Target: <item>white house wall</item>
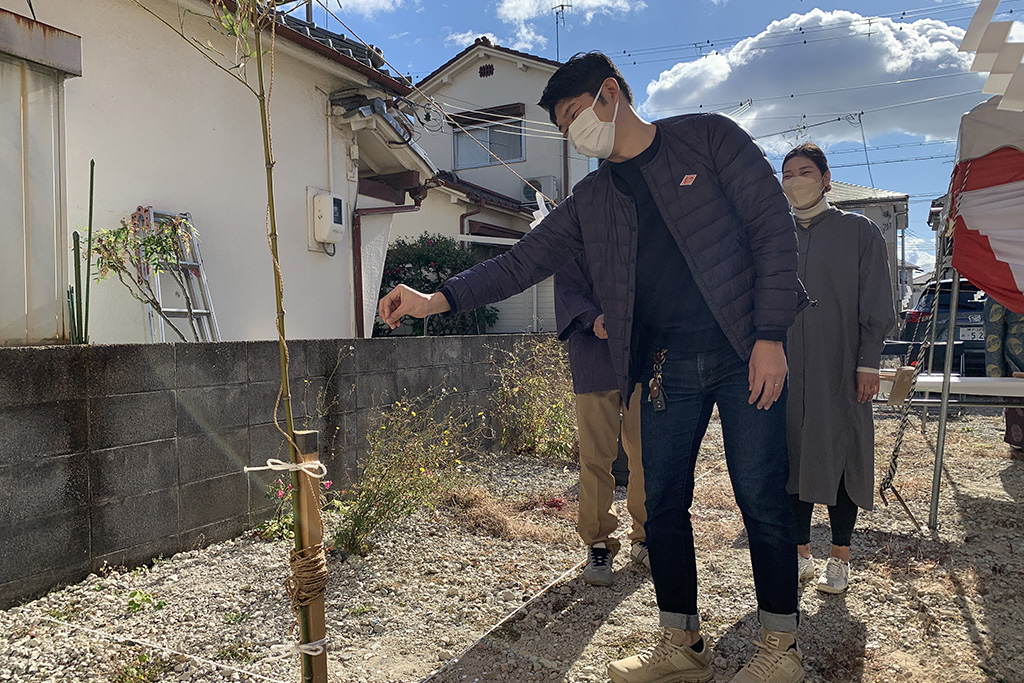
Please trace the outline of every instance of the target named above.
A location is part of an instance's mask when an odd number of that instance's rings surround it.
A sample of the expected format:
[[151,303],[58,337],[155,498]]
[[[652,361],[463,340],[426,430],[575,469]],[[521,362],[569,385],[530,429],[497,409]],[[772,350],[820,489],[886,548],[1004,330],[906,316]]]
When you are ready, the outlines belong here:
[[[459,69],[449,83],[443,83],[443,77],[437,77],[427,84],[426,90],[448,113],[469,110],[475,110],[521,102],[526,105],[525,161],[510,163],[510,167],[526,179],[549,175],[556,177],[560,189],[563,175],[562,140],[557,130],[550,122],[546,112],[535,104],[554,69],[528,61],[518,62],[509,57],[489,53],[487,59],[472,58],[477,52],[469,55],[472,60],[468,67]],[[507,169],[499,165],[473,169],[455,169],[452,128],[446,123],[441,133],[424,132],[419,144],[438,165],[453,170],[463,179],[516,199],[522,199],[523,182]],[[588,173],[588,161],[577,154],[570,145],[570,187]],[[494,64],[494,74],[485,78],[478,76],[479,65]],[[526,64],[526,70],[519,70],[517,63]]]
[[[266,180],[258,104],[245,88],[213,66],[172,31],[127,0],[33,0],[38,20],[82,36],[84,75],[66,84],[68,208],[70,230],[87,222],[89,159],[96,159],[95,228],[114,228],[141,204],[166,212],[190,211],[200,235],[208,279],[223,340],[275,339],[273,273],[265,231]],[[288,334],[294,339],[354,336],[350,242],[339,243],[336,258],[307,249],[307,187],[329,189],[326,93],[352,83],[341,66],[306,52],[299,60],[297,48],[279,39],[272,104],[275,174],[280,260],[285,284]],[[90,334],[95,343],[150,341],[145,306],[130,298],[123,286],[111,279],[92,286]],[[337,192],[351,196],[353,182],[346,170],[347,139],[335,135],[333,181]],[[173,20],[174,1],[144,0],[147,5]],[[24,0],[0,0],[0,7],[24,14]],[[180,3],[198,11],[208,9],[206,2]],[[189,25],[199,30],[206,25],[194,17]],[[218,37],[208,29],[201,39]]]

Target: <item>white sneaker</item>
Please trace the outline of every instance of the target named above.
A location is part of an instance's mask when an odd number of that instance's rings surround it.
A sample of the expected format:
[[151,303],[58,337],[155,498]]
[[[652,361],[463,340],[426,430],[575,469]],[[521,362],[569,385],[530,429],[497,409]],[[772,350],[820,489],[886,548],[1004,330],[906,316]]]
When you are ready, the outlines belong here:
[[847,591],[850,575],[850,565],[835,557],[829,557],[824,570],[815,588],[819,591],[830,594],[839,594]]
[[801,582],[811,579],[815,576],[815,566],[813,557],[809,557],[805,558],[798,553],[798,581]]

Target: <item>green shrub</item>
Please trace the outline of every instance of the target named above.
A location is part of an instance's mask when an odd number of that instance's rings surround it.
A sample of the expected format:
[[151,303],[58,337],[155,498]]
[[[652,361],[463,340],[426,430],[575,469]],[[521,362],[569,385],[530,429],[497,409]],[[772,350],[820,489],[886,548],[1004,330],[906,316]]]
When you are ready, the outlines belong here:
[[567,460],[578,460],[578,442],[574,395],[565,346],[552,335],[518,340],[511,351],[496,350],[493,357],[499,385],[492,402],[492,412],[501,425],[501,446],[506,452]]
[[395,402],[371,421],[368,437],[369,448],[358,477],[353,477],[355,482],[331,504],[341,517],[334,539],[334,546],[346,553],[363,555],[369,551],[368,537],[408,516],[424,505],[432,505],[454,480],[462,458],[479,443],[481,413],[474,415],[454,401],[458,390],[442,390],[437,396],[412,399],[405,397]]
[[[420,292],[434,293],[450,277],[476,264],[478,260],[471,250],[462,249],[454,239],[440,235],[433,235],[425,232],[413,242],[400,238],[391,243],[386,254],[380,297],[391,291],[397,284],[404,284]],[[436,315],[429,318],[429,335],[463,335],[484,334],[497,322],[498,310],[490,305],[470,311],[462,312],[447,316]],[[407,324],[413,335],[423,336],[423,320],[407,318],[403,321]],[[377,320],[374,324],[374,336],[388,336],[393,332]]]

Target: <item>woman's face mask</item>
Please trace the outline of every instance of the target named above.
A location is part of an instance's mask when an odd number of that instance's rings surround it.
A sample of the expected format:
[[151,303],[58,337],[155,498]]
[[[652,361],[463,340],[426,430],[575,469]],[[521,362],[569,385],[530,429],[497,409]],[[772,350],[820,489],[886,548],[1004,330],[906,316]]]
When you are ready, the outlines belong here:
[[570,125],[568,129],[568,138],[578,153],[586,157],[602,159],[606,159],[611,155],[614,143],[615,124],[619,103],[617,98],[612,122],[605,122],[600,120],[594,109],[600,95],[600,90],[592,105],[578,114],[576,118]]
[[817,203],[824,195],[823,181],[824,177],[817,179],[805,176],[797,176],[784,180],[782,184],[784,192],[792,207],[799,209],[807,209]]

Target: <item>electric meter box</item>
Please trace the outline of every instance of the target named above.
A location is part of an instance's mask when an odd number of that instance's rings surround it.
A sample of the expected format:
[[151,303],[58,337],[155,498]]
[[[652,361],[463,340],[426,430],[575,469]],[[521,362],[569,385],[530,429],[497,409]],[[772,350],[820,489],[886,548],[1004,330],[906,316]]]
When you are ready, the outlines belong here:
[[336,194],[322,193],[313,196],[314,228],[314,237],[316,241],[322,243],[335,244],[341,241],[344,235],[347,222],[347,213],[344,199]]

